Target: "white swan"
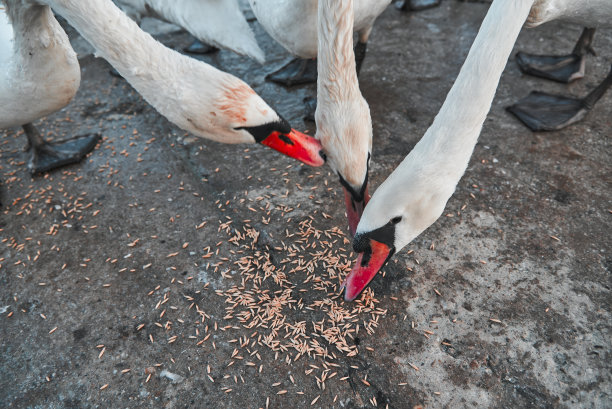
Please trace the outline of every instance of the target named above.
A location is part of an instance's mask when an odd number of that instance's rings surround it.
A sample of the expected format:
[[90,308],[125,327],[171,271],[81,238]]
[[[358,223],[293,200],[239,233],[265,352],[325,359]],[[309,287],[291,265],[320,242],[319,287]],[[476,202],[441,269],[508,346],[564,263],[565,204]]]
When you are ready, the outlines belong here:
[[[323,165],[320,142],[314,138],[291,129],[288,123],[245,83],[239,79],[202,62],[183,55],[162,45],[141,29],[109,0],[50,0],[46,1],[22,0],[2,0],[11,8],[22,10],[18,15],[24,15],[26,10],[47,15],[52,22],[53,34],[60,36],[67,42],[66,36],[52,17],[49,5],[78,30],[96,49],[145,99],[163,115],[178,126],[198,136],[224,143],[261,143],[313,166]],[[55,83],[40,75],[42,70],[56,72],[62,69],[78,70],[78,65],[73,64],[65,68],[66,63],[64,54],[48,48],[49,39],[43,36],[33,38],[46,53],[35,54],[35,59],[41,58],[40,63],[18,65],[19,61],[13,59],[13,68],[3,80],[0,95],[10,103],[0,105],[0,123],[7,119],[15,123],[32,119],[32,112],[27,112],[26,118],[14,121],[23,111],[13,112],[10,104],[32,109],[23,103],[32,97],[27,86],[33,85],[37,91],[55,87]],[[16,44],[30,37],[28,21],[24,21],[24,31],[16,31]],[[16,74],[23,70],[35,79],[33,84]],[[48,111],[41,111],[35,115],[47,115]],[[48,104],[46,100],[32,106]],[[63,98],[69,100],[73,93]]]
[[351,236],[355,233],[357,224],[369,197],[367,187],[368,166],[372,144],[372,125],[369,107],[360,91],[355,66],[355,59],[353,51],[353,0],[318,0],[318,55],[317,106],[315,116],[317,127],[316,138],[321,140],[323,148],[327,156],[327,162],[337,174],[344,189],[346,209]]
[[[77,58],[66,35],[54,18],[50,8],[22,8],[7,3],[0,11],[0,108],[2,112],[0,123],[1,128],[24,124],[62,108],[72,99],[78,89],[80,82],[80,70]],[[42,79],[48,79],[48,82],[41,86]]]
[[201,42],[217,47],[225,48],[254,59],[263,65],[265,61],[264,53],[259,46],[249,25],[240,9],[237,0],[114,0],[127,14],[139,24],[141,19],[145,17],[154,17],[180,26]]
[[[311,60],[317,56],[317,0],[249,0],[252,9],[259,22],[270,35],[292,54],[301,58]],[[357,58],[357,72],[365,56],[367,42],[376,18],[385,10],[391,0],[356,0],[354,7],[354,29],[358,34],[358,43],[355,47]],[[316,81],[315,66],[307,67],[307,61],[293,61],[286,66],[267,77],[272,80],[287,85]]]
[[67,36],[53,16],[52,11],[47,7],[24,7],[12,1],[5,1],[7,8],[0,9],[0,128],[23,126],[29,142],[32,155],[28,166],[33,173],[45,171],[55,167],[77,162],[94,147],[99,135],[76,138],[61,143],[49,144],[45,142],[31,122],[54,112],[66,106],[77,92],[80,82],[80,70],[76,54],[71,47]]
[[[405,246],[439,218],[465,170],[494,97],[498,83],[514,44],[523,24],[527,20],[530,25],[535,26],[554,19],[566,19],[590,26],[599,25],[609,25],[612,20],[612,0],[494,0],[486,16],[457,78],[433,123],[411,152],[377,190],[368,203],[358,226],[353,245],[355,251],[359,254],[356,262],[345,282],[345,300],[352,300],[360,293],[393,254]],[[611,74],[607,79],[609,87],[612,82]]]

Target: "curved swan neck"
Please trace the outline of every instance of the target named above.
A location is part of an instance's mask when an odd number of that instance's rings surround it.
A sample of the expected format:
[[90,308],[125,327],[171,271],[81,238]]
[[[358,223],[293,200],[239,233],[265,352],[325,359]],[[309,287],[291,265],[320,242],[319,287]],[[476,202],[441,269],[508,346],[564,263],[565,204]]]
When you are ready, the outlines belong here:
[[317,128],[316,136],[321,142],[328,155],[328,165],[356,192],[361,191],[367,179],[368,160],[372,142],[372,124],[368,105],[360,92],[353,49],[353,39],[354,17],[353,0],[319,0],[317,21],[318,37],[318,53],[317,106],[315,117]]
[[[98,55],[104,58],[159,112],[176,125],[199,136],[228,143],[253,142],[252,137],[246,132],[235,132],[234,127],[261,123],[261,117],[278,117],[247,85],[237,78],[200,61],[183,55],[164,46],[143,30],[109,0],[37,0],[45,1],[67,20],[94,46]],[[236,96],[248,96],[237,100]]]
[[82,1],[78,0],[41,0],[47,3],[74,26],[86,40],[96,48],[97,53],[108,61],[124,76],[137,75],[136,69],[146,63],[151,69],[160,61],[166,58],[172,58],[174,51],[166,48],[141,29],[109,0]]
[[430,127],[411,153],[404,161],[408,164],[415,155],[433,160],[441,171],[447,170],[455,185],[465,170],[494,97],[501,76],[519,33],[529,13],[534,0],[495,0],[489,10],[464,63],[445,101]]
[[188,84],[190,80],[198,83],[193,86],[197,87],[199,93],[203,91],[213,94],[225,85],[231,76],[209,65],[183,55],[161,44],[149,34],[140,29],[138,25],[109,0],[39,0],[46,2],[76,28],[84,38],[94,46],[97,54],[105,59],[135,88],[143,95],[145,99],[165,115],[164,106],[172,99],[178,101],[183,96],[178,94],[193,92]]
[[518,35],[529,13],[534,0],[494,0],[484,20],[461,69],[438,114],[424,136],[410,153],[377,190],[366,207],[357,229],[357,233],[372,231],[388,223],[390,217],[402,215],[401,228],[395,230],[395,247],[397,252],[438,219],[466,169],[483,124],[492,103],[498,83]]
[[318,71],[317,94],[319,100],[345,101],[361,96],[358,86],[354,54],[352,49],[353,41],[353,21],[354,17],[353,0],[318,0],[318,44],[317,65]]

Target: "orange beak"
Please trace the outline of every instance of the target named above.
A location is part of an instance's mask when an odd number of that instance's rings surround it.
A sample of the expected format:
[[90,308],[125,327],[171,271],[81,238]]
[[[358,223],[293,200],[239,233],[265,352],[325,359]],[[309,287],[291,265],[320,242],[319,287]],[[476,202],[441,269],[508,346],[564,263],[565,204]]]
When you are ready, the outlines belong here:
[[352,301],[360,294],[393,254],[393,249],[387,245],[369,238],[369,246],[366,251],[359,254],[354,266],[342,285],[341,290],[345,288],[345,293],[344,297],[346,301]]
[[269,136],[262,140],[261,143],[286,155],[311,166],[322,166],[325,162],[322,151],[322,146],[319,140],[313,137],[293,129],[287,134],[275,131],[269,134]]
[[344,189],[345,202],[347,218],[348,218],[349,228],[351,236],[354,236],[359,222],[365,208],[370,198],[370,196],[366,187],[364,191],[363,200],[359,201],[355,200],[352,194],[345,188]]

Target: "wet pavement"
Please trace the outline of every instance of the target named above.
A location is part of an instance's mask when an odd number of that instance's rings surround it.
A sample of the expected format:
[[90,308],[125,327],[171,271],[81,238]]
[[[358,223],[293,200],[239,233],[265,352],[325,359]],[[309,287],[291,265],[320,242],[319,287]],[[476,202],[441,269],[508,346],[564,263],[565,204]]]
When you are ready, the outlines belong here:
[[[596,56],[588,56],[586,77],[568,86],[522,76],[511,57],[470,164],[441,218],[392,260],[359,301],[346,304],[336,293],[354,258],[348,237],[339,183],[328,167],[308,168],[262,146],[224,145],[191,137],[158,115],[126,82],[109,74],[107,62],[93,57],[74,33],[75,48],[80,51],[83,78],[79,93],[67,108],[35,124],[48,139],[100,132],[103,141],[83,163],[34,178],[27,171],[26,139],[19,128],[0,131],[0,202],[0,407],[23,408],[305,408],[465,408],[608,408],[612,405],[610,336],[611,164],[612,93],[608,93],[583,121],[560,132],[532,133],[504,110],[534,89],[582,97],[606,75],[612,62],[612,30],[600,30],[595,35]],[[421,137],[436,114],[465,57],[488,5],[447,0],[438,8],[408,15],[389,7],[375,25],[360,78],[361,89],[371,108],[375,135],[370,190],[378,186]],[[268,61],[265,67],[224,50],[203,59],[244,79],[296,127],[314,131],[314,124],[302,121],[304,97],[315,95],[315,85],[288,90],[263,79],[289,59],[289,55],[252,22]],[[582,28],[555,23],[522,32],[515,50],[569,52]],[[180,49],[192,41],[183,31],[158,35],[166,45]]]

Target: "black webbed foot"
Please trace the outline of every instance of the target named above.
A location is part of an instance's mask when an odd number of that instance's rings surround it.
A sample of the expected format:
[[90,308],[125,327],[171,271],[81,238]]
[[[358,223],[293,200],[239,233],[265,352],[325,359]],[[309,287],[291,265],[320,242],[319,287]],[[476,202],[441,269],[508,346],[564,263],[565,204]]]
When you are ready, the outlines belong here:
[[182,50],[190,54],[194,54],[203,55],[213,53],[219,51],[219,48],[203,43],[196,39],[188,46]]
[[516,53],[516,61],[521,71],[525,74],[539,77],[563,83],[568,83],[584,76],[585,57],[574,54],[563,56],[554,56],[534,55],[521,52]]
[[561,56],[537,55],[520,52],[516,54],[516,61],[520,69],[524,74],[531,75],[563,83],[568,83],[584,76],[586,59],[587,52],[593,52],[591,45],[595,29],[585,28],[572,53],[567,55]]
[[23,127],[28,137],[31,153],[31,157],[28,166],[32,174],[41,173],[67,165],[80,162],[95,146],[100,139],[100,134],[81,136],[61,142],[51,143],[44,141],[36,129],[32,124],[26,124]]
[[404,11],[418,11],[438,6],[441,2],[441,0],[401,0],[395,3],[395,7],[399,10]]
[[581,99],[570,98],[533,91],[526,97],[522,99],[512,106],[507,107],[507,110],[514,115],[522,122],[533,131],[551,131],[561,129],[583,118],[588,111],[585,107]]
[[317,78],[317,62],[313,59],[294,59],[278,70],[266,76],[267,80],[283,85],[287,87],[316,82]]
[[80,162],[95,146],[101,135],[88,135],[72,139],[64,142],[49,144],[33,148],[29,168],[32,174],[42,173],[64,166]]
[[549,131],[561,129],[582,119],[612,85],[612,69],[607,77],[592,91],[585,98],[579,99],[547,94],[535,91],[515,104],[506,109],[513,114],[533,131]]

